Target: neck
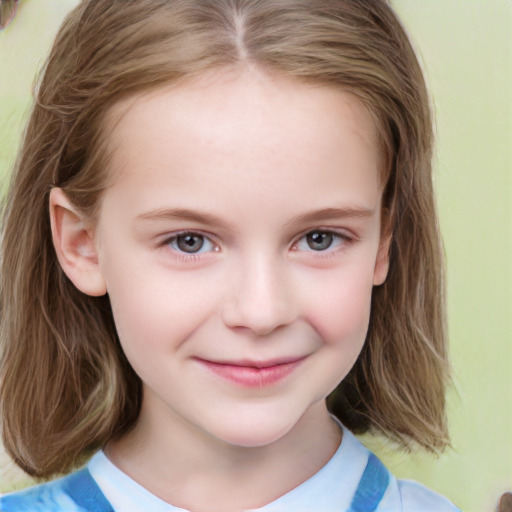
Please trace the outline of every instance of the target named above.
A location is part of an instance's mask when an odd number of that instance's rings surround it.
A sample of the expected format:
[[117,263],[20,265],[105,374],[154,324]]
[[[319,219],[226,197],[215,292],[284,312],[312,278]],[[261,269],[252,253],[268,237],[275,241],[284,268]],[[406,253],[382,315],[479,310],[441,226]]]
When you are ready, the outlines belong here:
[[105,451],[110,460],[129,476],[159,498],[175,506],[197,512],[231,512],[260,507],[282,496],[308,479],[327,463],[338,447],[341,439],[341,432],[338,425],[332,420],[323,401],[312,406],[300,419],[290,432],[271,444],[259,447],[242,447],[226,443],[193,426],[178,415],[171,421],[146,414],[143,406],[139,420],[134,429],[119,440],[110,442]]

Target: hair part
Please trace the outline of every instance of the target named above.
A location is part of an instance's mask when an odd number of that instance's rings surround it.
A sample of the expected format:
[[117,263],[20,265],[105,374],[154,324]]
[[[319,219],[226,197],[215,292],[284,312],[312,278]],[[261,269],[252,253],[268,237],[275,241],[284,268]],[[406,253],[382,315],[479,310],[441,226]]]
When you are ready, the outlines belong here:
[[331,411],[356,434],[372,430],[382,433],[406,447],[415,443],[435,452],[448,444],[444,394],[449,375],[445,334],[443,260],[432,187],[432,125],[427,92],[421,70],[405,33],[387,0],[149,0],[84,0],[69,14],[58,35],[36,89],[35,100],[3,212],[0,287],[1,326],[0,411],[4,444],[16,463],[29,474],[43,478],[67,471],[81,463],[84,457],[130,429],[137,420],[141,403],[142,384],[121,351],[108,297],[88,297],[77,290],[65,276],[56,259],[49,222],[48,199],[51,187],[61,187],[75,206],[93,220],[110,177],[111,153],[108,143],[109,112],[122,99],[197,77],[208,71],[226,67],[253,66],[307,82],[339,88],[356,96],[374,117],[386,162],[383,170],[385,218],[392,232],[389,273],[386,282],[374,290],[367,342],[354,368],[327,400]]

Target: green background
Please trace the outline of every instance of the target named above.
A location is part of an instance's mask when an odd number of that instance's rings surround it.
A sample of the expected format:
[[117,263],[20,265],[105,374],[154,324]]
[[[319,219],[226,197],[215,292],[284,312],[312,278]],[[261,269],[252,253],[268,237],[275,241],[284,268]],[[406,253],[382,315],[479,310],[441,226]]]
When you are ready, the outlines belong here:
[[[512,489],[512,0],[394,0],[393,4],[401,16],[421,57],[431,88],[437,119],[436,185],[448,267],[448,299],[451,349],[455,384],[449,395],[449,413],[453,447],[438,459],[421,453],[412,455],[393,452],[393,447],[379,440],[364,438],[399,477],[415,479],[446,495],[467,512],[493,511],[501,493]],[[21,0],[20,8],[13,22],[0,35],[0,184],[5,187],[31,100],[31,88],[36,70],[40,68],[63,16],[78,0]],[[0,452],[0,492],[26,483],[27,479]]]

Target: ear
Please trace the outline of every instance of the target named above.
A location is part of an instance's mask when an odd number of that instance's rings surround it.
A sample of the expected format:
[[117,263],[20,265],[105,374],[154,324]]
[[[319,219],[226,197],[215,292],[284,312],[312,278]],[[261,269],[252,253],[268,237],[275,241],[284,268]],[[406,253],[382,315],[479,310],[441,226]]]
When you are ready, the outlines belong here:
[[392,234],[389,230],[385,230],[381,235],[379,246],[374,269],[373,285],[376,286],[382,285],[385,281],[388,273],[389,267],[389,255],[390,247],[392,239]]
[[106,292],[106,285],[99,267],[97,250],[95,245],[94,232],[83,215],[75,209],[61,188],[53,188],[50,193],[50,216],[53,242],[59,263],[67,276],[78,289],[89,296],[103,296]]

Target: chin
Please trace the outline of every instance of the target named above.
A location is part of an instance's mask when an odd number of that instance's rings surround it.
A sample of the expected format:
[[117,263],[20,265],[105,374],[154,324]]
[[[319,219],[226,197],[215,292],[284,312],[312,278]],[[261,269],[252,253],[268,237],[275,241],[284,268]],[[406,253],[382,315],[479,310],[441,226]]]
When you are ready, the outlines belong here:
[[260,417],[256,419],[248,418],[244,421],[239,418],[228,425],[219,426],[216,433],[212,432],[219,440],[231,445],[246,448],[255,448],[267,446],[276,442],[285,437],[293,428],[297,421],[284,421],[284,418],[279,418],[276,413],[270,417]]

